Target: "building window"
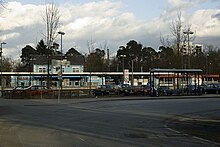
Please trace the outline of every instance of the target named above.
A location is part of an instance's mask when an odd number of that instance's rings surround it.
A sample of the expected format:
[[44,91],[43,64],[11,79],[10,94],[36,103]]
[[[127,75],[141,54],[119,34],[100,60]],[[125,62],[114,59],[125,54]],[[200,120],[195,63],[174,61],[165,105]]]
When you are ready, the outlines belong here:
[[73,70],[71,71],[75,72],[79,72],[79,68],[73,68]]
[[43,73],[46,73],[46,68],[43,68]]
[[42,72],[42,68],[39,68],[38,72],[39,70],[40,74]]
[[58,72],[60,68],[61,67],[56,67],[56,72]]
[[39,67],[39,71],[38,69],[39,73],[46,73],[46,68],[44,67]]
[[75,81],[75,86],[79,86],[79,81]]

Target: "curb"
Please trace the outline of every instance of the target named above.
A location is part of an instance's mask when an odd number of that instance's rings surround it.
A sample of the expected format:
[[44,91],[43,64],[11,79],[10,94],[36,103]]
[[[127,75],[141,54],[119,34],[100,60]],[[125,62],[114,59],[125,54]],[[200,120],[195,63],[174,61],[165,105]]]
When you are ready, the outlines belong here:
[[84,101],[83,100],[83,98],[72,99],[75,100],[81,100],[83,101],[80,101],[72,103],[70,104],[81,103],[88,103],[92,102],[107,101],[126,101],[143,100],[170,100],[174,99],[172,100],[179,99],[205,99],[216,98],[220,98],[220,95],[207,95],[203,96],[174,96],[166,97],[168,96],[164,97],[163,96],[159,97],[125,97],[127,98],[123,97],[106,97],[102,98],[104,97],[94,98],[90,98]]

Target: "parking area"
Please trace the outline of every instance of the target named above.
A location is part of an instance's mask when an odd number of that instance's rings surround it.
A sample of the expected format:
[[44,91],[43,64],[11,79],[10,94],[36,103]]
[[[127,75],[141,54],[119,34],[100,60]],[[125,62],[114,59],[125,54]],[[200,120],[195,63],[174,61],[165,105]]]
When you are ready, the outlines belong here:
[[212,83],[210,84],[202,85],[198,87],[193,86],[189,86],[181,89],[171,89],[170,87],[166,86],[161,86],[156,88],[154,87],[150,87],[150,85],[132,86],[127,84],[121,85],[101,85],[99,86],[95,89],[48,89],[47,87],[43,86],[33,86],[22,88],[16,88],[12,90],[4,90],[3,93],[3,97],[11,99],[33,99],[37,98],[44,99],[55,99],[59,96],[59,94],[62,99],[74,98],[83,98],[104,97],[130,97],[134,96],[143,97],[151,97],[172,96],[184,96],[203,95],[210,94],[219,95],[220,93],[220,84],[218,83]]

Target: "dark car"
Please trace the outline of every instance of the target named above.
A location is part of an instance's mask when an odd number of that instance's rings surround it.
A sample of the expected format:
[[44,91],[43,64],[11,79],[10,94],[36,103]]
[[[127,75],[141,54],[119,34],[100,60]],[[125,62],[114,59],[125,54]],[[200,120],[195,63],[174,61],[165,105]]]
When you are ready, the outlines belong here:
[[204,90],[204,85],[199,85],[201,86],[195,85],[191,85],[187,86],[185,89],[184,87],[184,92],[190,94],[204,94],[205,93]]
[[141,85],[141,94],[147,96],[145,95],[150,95],[151,90],[150,85]]
[[172,89],[168,86],[161,86],[156,90],[158,91],[158,95],[164,95],[168,96],[175,95],[181,95],[182,91],[182,89]]
[[137,87],[132,86],[129,84],[122,84],[118,86],[118,94],[121,95],[127,96],[130,95],[134,95],[136,90],[137,90]]
[[128,96],[129,95],[133,95],[135,91],[135,87],[130,86],[132,85],[126,84],[121,84],[119,87],[119,94],[121,95]]
[[220,85],[216,83],[211,83],[213,84],[207,84],[204,88],[205,94],[216,94],[220,93]]
[[97,96],[101,96],[115,94],[115,89],[114,91],[113,85],[100,85],[96,88],[98,89],[95,89],[91,92],[93,92],[93,95]]
[[173,95],[174,91],[172,90],[167,86],[159,86],[161,87],[157,88],[158,95]]

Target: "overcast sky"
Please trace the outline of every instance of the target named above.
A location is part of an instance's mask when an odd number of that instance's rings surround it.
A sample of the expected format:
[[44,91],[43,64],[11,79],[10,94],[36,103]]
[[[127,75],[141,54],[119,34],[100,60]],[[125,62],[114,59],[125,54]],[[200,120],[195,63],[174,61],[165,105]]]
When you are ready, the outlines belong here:
[[[211,44],[217,47],[220,47],[220,0],[54,0],[55,4],[59,8],[61,16],[59,30],[60,30],[66,33],[63,37],[63,50],[66,51],[72,47],[76,48],[80,53],[88,53],[87,41],[93,40],[95,47],[102,48],[106,43],[112,55],[118,50],[119,46],[124,45],[131,40],[135,40],[141,43],[145,46],[150,46],[156,49],[161,45],[160,40],[160,35],[165,36],[171,36],[170,27],[171,22],[177,19],[177,13],[181,10],[184,25],[190,24],[196,35],[195,43]],[[1,8],[0,25],[0,42],[6,42],[7,44],[3,46],[3,55],[15,58],[19,58],[22,48],[28,44],[34,47],[39,40],[44,39],[45,27],[45,23],[42,18],[45,10],[45,0],[19,0],[15,1],[11,0],[7,0],[6,9]],[[59,35],[56,43],[60,43]]]

